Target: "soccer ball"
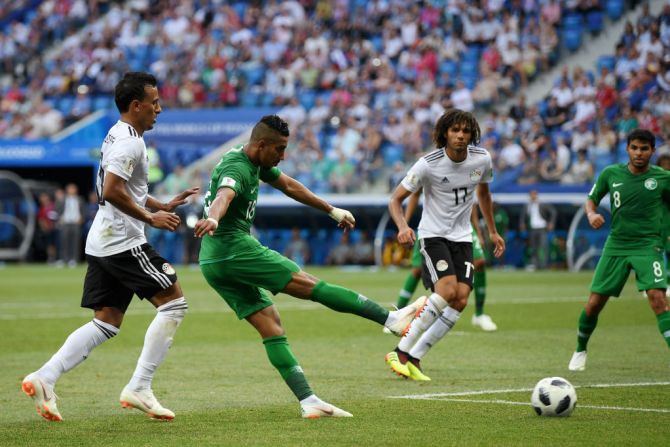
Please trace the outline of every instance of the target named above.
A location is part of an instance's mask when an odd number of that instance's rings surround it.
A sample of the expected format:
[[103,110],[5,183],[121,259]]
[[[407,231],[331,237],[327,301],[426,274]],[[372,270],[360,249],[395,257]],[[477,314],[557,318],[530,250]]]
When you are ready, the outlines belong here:
[[573,411],[577,401],[577,397],[575,389],[566,379],[559,377],[548,377],[540,380],[533,389],[531,397],[531,403],[538,416],[569,416]]

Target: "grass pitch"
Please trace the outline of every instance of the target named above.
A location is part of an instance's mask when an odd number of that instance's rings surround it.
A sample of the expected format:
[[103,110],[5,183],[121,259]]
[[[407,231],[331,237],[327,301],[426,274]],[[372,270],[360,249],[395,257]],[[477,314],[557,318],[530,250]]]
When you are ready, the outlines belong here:
[[[22,377],[40,366],[58,349],[70,332],[91,319],[91,312],[78,308],[85,268],[55,269],[44,266],[7,266],[0,271],[0,446],[65,446],[346,445],[462,446],[467,445],[667,445],[670,425],[670,356],[646,300],[636,291],[632,277],[622,295],[606,307],[590,343],[587,370],[580,373],[568,372],[567,364],[574,349],[577,319],[587,296],[591,273],[489,271],[486,310],[500,327],[496,333],[483,333],[469,325],[473,308],[469,307],[453,331],[423,359],[424,370],[433,380],[427,383],[408,382],[393,375],[383,362],[383,355],[395,346],[396,338],[382,334],[380,326],[354,316],[334,312],[316,304],[280,295],[275,297],[290,343],[317,395],[355,414],[353,419],[301,420],[298,403],[268,361],[256,332],[245,322],[240,322],[206,284],[198,270],[181,267],[177,271],[191,309],[154,381],[154,390],[161,403],[178,414],[173,422],[154,422],[140,412],[121,409],[117,397],[131,375],[143,342],[144,333],[155,312],[150,304],[134,300],[118,336],[96,349],[87,361],[61,378],[56,389],[63,423],[50,423],[37,415],[31,401],[19,390]],[[308,268],[309,272],[334,283],[350,287],[388,306],[394,303],[407,271],[350,271]],[[578,405],[571,418],[537,418],[528,403],[532,387],[542,376],[564,376],[577,387]]]

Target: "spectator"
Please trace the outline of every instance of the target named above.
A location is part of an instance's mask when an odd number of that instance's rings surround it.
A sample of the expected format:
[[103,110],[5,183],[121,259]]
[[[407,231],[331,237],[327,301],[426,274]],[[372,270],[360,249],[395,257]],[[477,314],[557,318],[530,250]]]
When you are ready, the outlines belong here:
[[358,239],[356,243],[354,243],[351,249],[351,259],[354,264],[361,265],[372,265],[375,263],[374,254],[374,248],[367,231],[361,231]]
[[568,172],[561,180],[561,184],[578,184],[582,185],[592,183],[594,176],[594,169],[592,163],[587,159],[587,150],[584,149],[577,151],[577,158],[572,163]]
[[498,165],[497,168],[502,171],[510,168],[514,168],[522,165],[526,158],[523,148],[511,138],[507,137],[502,137],[502,148],[497,158]]
[[339,243],[332,248],[326,258],[326,265],[345,265],[350,263],[351,259],[351,254],[352,248],[350,244],[349,232],[343,232],[340,238]]
[[527,266],[531,269],[543,269],[547,267],[549,252],[548,238],[547,233],[553,231],[557,214],[556,210],[552,205],[541,203],[538,198],[538,192],[532,189],[529,194],[529,202],[522,210],[520,217],[520,223],[519,228],[521,232],[528,231],[528,236],[530,255],[532,259],[532,263]]
[[288,244],[283,253],[283,255],[291,259],[301,267],[309,263],[310,259],[310,251],[308,243],[302,237],[300,228],[294,226],[291,230],[291,239]]
[[77,185],[73,183],[69,183],[65,189],[65,194],[61,201],[56,202],[56,212],[59,216],[60,244],[60,253],[61,261],[71,267],[75,267],[80,259],[82,236],[82,228],[87,210],[83,199],[78,193],[78,189]]

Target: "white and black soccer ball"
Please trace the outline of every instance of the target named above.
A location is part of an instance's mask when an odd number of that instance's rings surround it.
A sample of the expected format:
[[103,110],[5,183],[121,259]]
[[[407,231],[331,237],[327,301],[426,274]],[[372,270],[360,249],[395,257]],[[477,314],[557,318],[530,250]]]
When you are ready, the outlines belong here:
[[538,416],[569,416],[573,411],[577,402],[577,397],[575,389],[572,384],[565,379],[560,377],[548,377],[540,380],[533,389],[531,397],[531,403]]

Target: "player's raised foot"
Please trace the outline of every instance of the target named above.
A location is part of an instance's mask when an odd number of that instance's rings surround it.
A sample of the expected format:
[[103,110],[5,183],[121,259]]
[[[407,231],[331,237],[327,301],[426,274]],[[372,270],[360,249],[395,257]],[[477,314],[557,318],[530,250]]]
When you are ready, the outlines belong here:
[[311,419],[315,419],[323,417],[353,417],[352,414],[320,399],[315,396],[311,396],[316,399],[310,402],[301,403],[301,410],[302,418]]
[[410,373],[409,378],[416,381],[431,381],[431,378],[424,374],[423,373],[419,367],[414,365],[412,362],[407,362],[406,366],[409,372]]
[[395,350],[386,354],[385,359],[386,363],[391,369],[394,373],[401,377],[406,378],[410,377],[410,372],[406,363],[401,362],[398,354]]
[[415,300],[414,302],[403,308],[390,313],[389,318],[385,325],[394,335],[403,336],[407,331],[413,319],[421,313],[428,299],[426,296],[422,296]]
[[121,406],[128,409],[134,408],[142,411],[146,413],[153,419],[168,420],[172,420],[176,415],[170,410],[163,407],[157,400],[154,395],[152,390],[148,389],[136,391],[126,386],[123,390],[119,398]]
[[472,325],[480,328],[484,331],[488,332],[497,331],[497,325],[492,321],[491,317],[485,314],[479,316],[473,315],[472,320]]
[[587,358],[587,351],[582,351],[580,352],[574,352],[571,359],[569,363],[568,369],[571,371],[584,371]]
[[22,385],[22,389],[24,393],[33,399],[38,413],[39,414],[46,419],[52,421],[62,421],[62,418],[58,410],[56,403],[57,397],[53,390],[53,387],[47,384],[34,373],[31,373],[23,379]]

